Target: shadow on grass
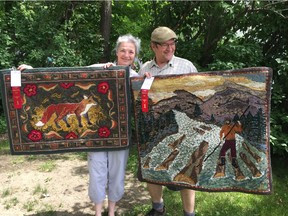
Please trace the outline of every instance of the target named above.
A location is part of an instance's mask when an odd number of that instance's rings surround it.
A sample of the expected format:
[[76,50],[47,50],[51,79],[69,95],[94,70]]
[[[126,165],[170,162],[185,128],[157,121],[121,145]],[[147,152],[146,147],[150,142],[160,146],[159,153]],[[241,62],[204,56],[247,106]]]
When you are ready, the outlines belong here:
[[284,178],[288,178],[288,158],[283,156],[282,157],[278,156],[272,156],[271,158],[272,168],[273,178],[274,176]]
[[45,212],[41,212],[36,214],[26,215],[29,216],[91,216],[95,214],[90,214],[80,213],[82,212],[78,213],[73,213],[65,211],[49,211]]
[[85,213],[85,209],[87,213],[87,208],[91,209],[91,212],[93,212],[93,204],[89,202],[85,202],[84,204],[82,203],[74,203],[72,207],[73,210],[69,211],[65,211],[49,210],[44,210],[40,212],[37,213],[25,214],[27,216],[90,216],[95,214]]
[[48,211],[46,212],[42,212],[34,214],[30,214],[32,215],[27,214],[27,216],[90,216],[95,214],[87,214],[79,212],[77,213],[73,213],[66,211]]
[[87,175],[89,174],[88,167],[88,163],[87,165],[79,166],[73,168],[72,171],[72,175]]

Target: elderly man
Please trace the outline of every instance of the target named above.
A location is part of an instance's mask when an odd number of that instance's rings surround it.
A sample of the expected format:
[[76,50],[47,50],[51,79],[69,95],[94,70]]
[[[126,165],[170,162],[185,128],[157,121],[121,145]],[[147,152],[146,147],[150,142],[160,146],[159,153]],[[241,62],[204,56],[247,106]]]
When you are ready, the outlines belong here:
[[[174,56],[176,48],[176,44],[177,36],[174,31],[167,27],[161,27],[163,26],[157,28],[152,32],[151,37],[151,41],[150,46],[153,51],[155,55],[154,59],[145,63],[140,69],[139,75],[150,77],[151,76],[156,76],[176,74],[182,74],[193,73],[197,72],[196,67],[189,60]],[[156,216],[165,215],[166,212],[162,196],[163,194],[163,190],[161,185],[147,183],[147,187],[152,201],[152,209],[145,216]],[[195,191],[185,188],[166,186],[170,189],[176,191],[180,191],[183,207],[184,216],[194,216],[195,195]]]

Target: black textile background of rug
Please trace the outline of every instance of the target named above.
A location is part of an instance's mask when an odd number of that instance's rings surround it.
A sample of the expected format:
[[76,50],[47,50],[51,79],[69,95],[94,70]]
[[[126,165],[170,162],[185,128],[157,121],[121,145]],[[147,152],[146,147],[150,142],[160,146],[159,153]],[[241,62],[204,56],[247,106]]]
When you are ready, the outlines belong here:
[[40,154],[80,151],[119,150],[129,147],[130,141],[130,90],[129,69],[124,67],[113,67],[106,70],[102,68],[78,67],[80,68],[42,68],[27,70],[21,73],[21,96],[23,104],[21,109],[14,109],[10,79],[10,70],[1,70],[1,76],[2,100],[4,105],[7,122],[11,154]]
[[[264,67],[258,67],[223,71],[204,72],[182,75],[171,75],[155,77],[151,88],[148,93],[148,112],[142,112],[141,103],[141,88],[144,78],[131,78],[135,110],[135,114],[139,159],[139,169],[138,177],[140,181],[163,185],[180,186],[196,190],[205,191],[221,192],[234,191],[257,194],[270,194],[272,189],[270,150],[270,105],[272,74],[272,69]],[[220,152],[224,143],[220,135],[225,130],[228,135],[234,133],[236,143],[236,160],[232,160],[232,153],[229,149],[224,156],[226,163],[221,165]],[[240,132],[234,132],[237,121],[241,122]],[[232,132],[228,131],[225,124],[230,119]]]

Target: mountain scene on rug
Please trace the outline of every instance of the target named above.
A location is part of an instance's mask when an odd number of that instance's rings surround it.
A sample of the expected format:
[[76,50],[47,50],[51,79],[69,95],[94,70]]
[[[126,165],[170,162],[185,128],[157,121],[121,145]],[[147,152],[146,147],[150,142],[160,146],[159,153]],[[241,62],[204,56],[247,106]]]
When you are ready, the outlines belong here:
[[250,193],[271,193],[271,173],[269,139],[270,89],[271,82],[269,69],[266,73],[252,71],[252,72],[216,74],[186,75],[163,77],[156,77],[148,94],[148,100],[149,108],[148,112],[141,112],[141,100],[139,88],[140,84],[135,80],[134,86],[135,114],[138,139],[140,167],[139,180],[161,184],[183,186],[197,190],[220,191],[238,191]]

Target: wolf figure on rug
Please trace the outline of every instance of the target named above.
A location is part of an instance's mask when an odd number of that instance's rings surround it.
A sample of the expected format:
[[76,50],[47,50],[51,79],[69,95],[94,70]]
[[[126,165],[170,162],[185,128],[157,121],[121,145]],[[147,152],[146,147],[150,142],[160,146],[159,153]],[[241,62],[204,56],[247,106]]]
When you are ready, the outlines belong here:
[[88,99],[88,97],[84,95],[84,99],[81,102],[77,103],[70,103],[52,104],[50,105],[44,110],[43,115],[40,121],[38,121],[35,125],[39,127],[41,127],[45,125],[49,120],[55,112],[57,116],[54,121],[57,127],[60,128],[58,124],[59,121],[62,120],[66,123],[67,127],[71,127],[70,126],[67,120],[72,115],[76,115],[78,122],[79,127],[82,127],[81,118],[83,116],[85,116],[88,121],[89,126],[90,125],[92,124],[89,119],[88,112],[91,107],[97,105],[97,103],[93,98],[91,95]]

